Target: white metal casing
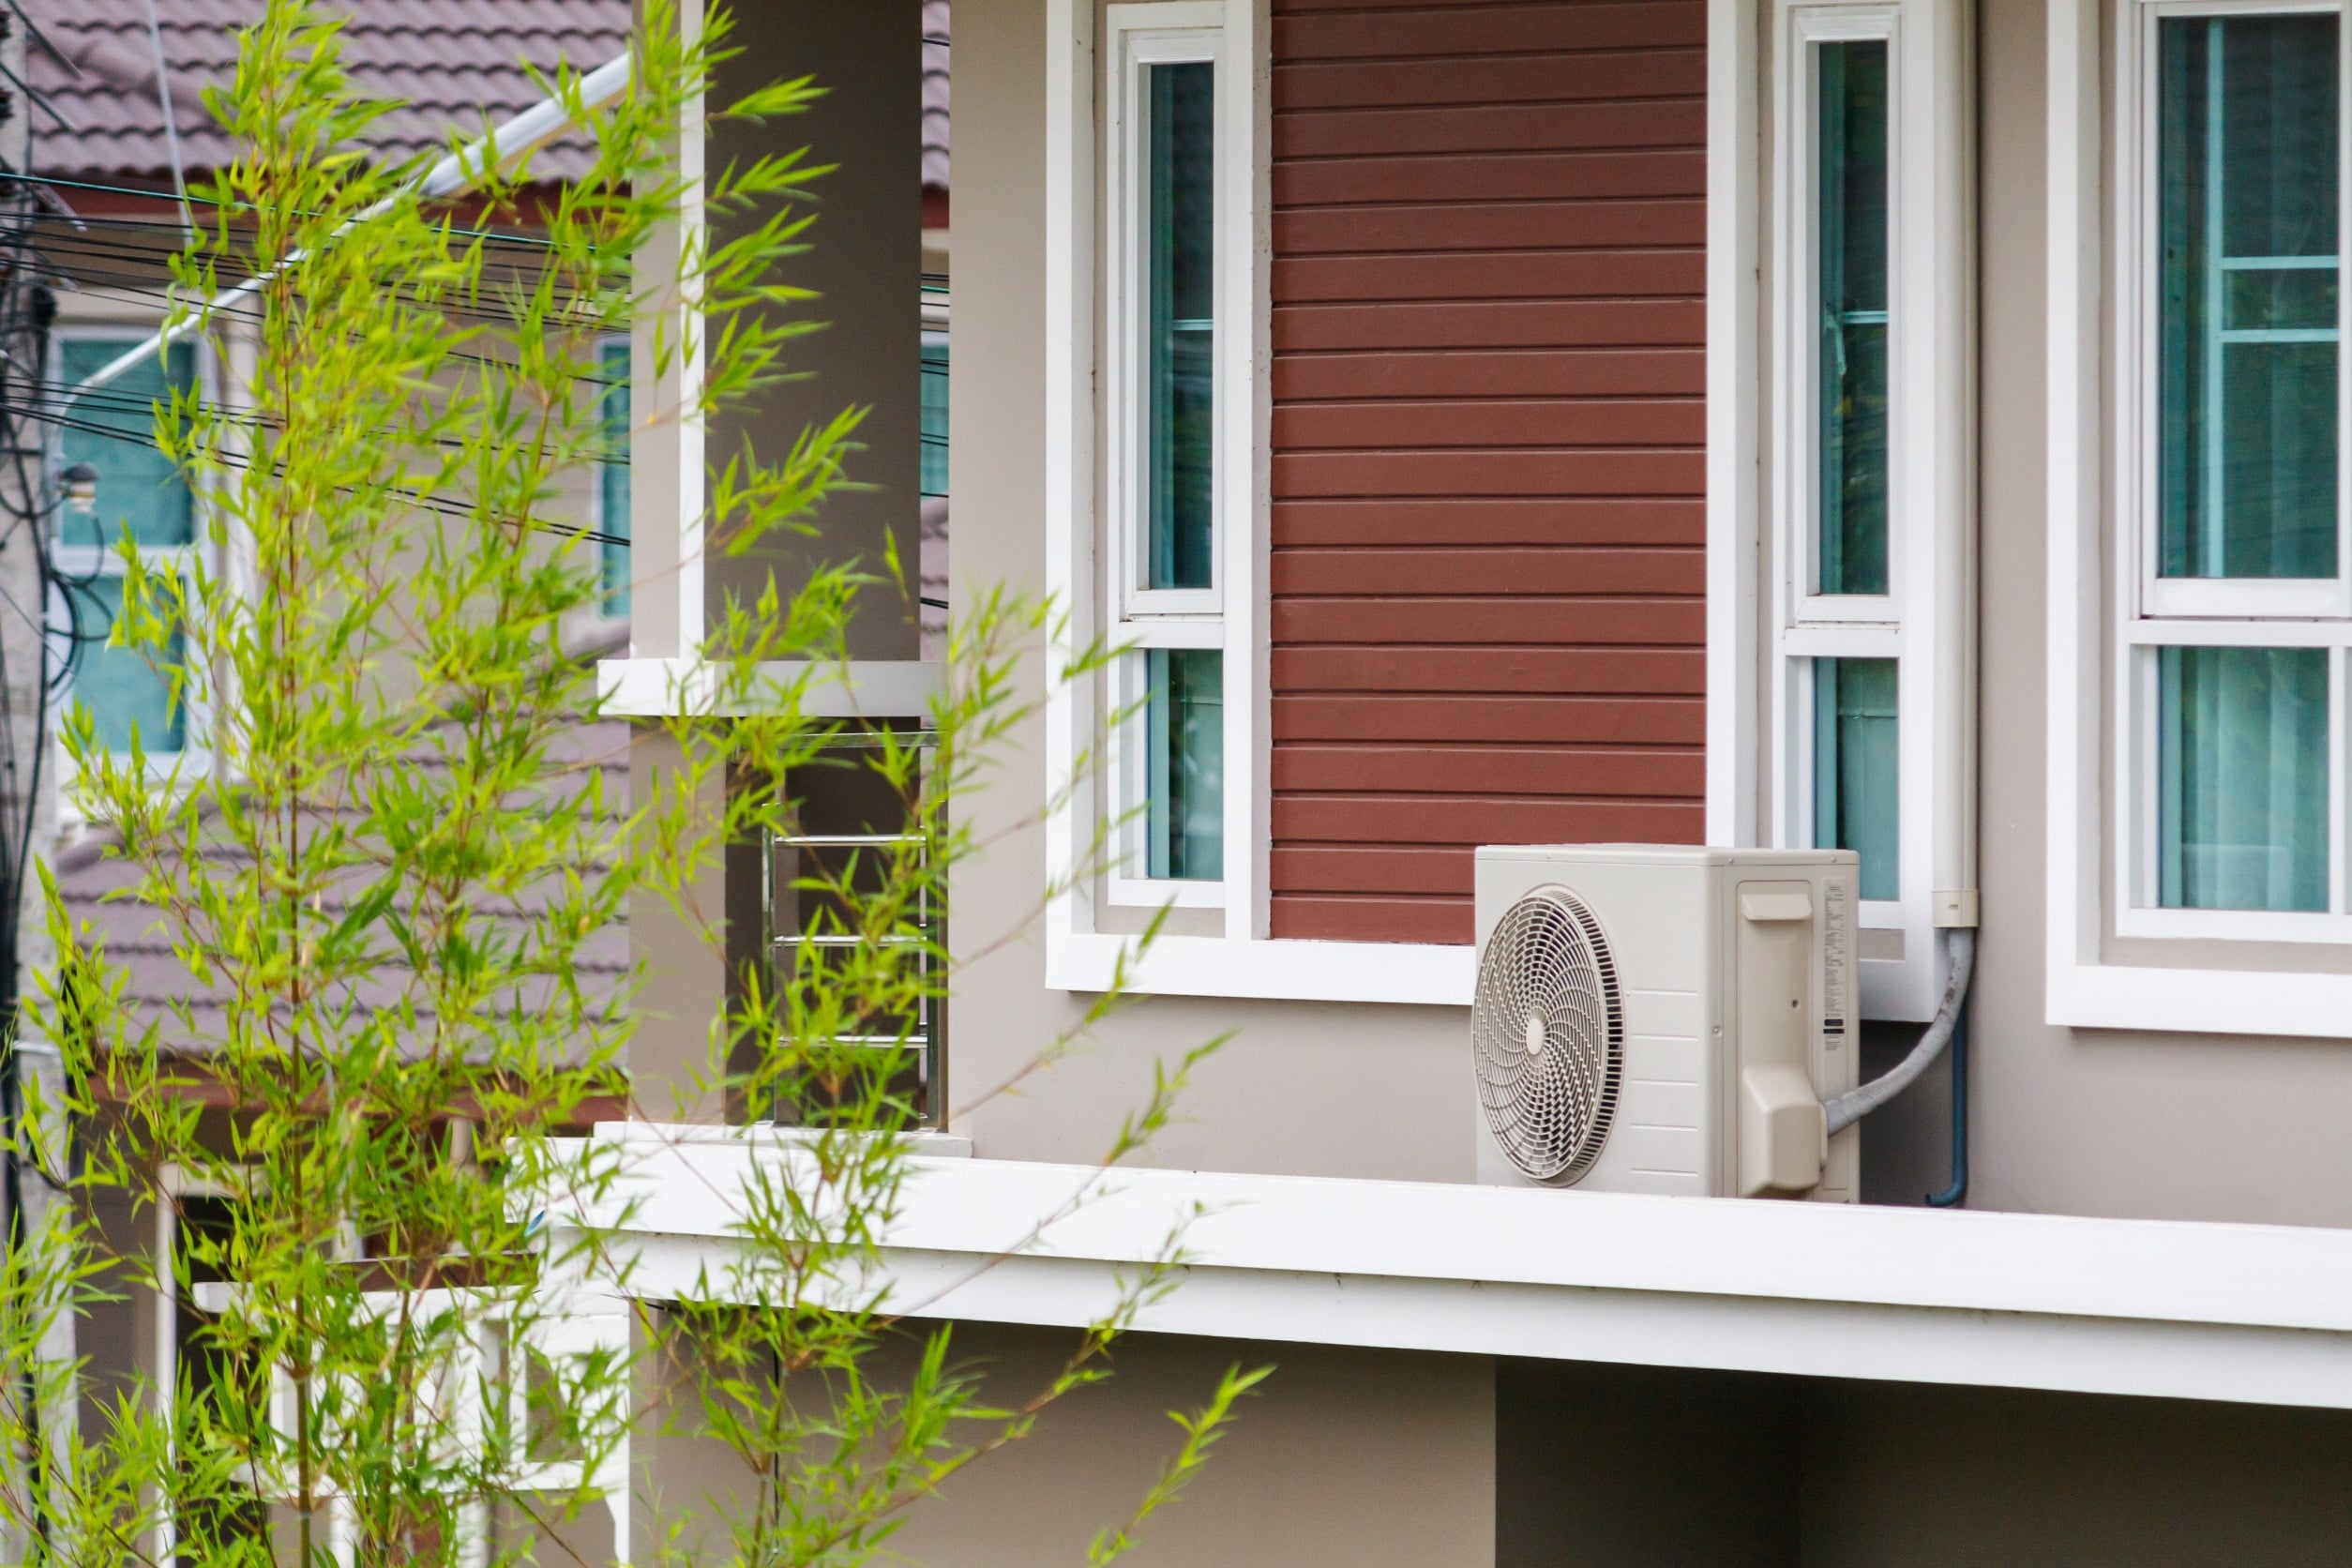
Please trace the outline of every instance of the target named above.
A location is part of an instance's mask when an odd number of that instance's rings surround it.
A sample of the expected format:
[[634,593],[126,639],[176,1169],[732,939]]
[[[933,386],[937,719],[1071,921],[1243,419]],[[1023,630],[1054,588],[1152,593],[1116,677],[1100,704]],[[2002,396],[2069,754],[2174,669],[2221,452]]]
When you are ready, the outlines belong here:
[[[1748,1175],[1741,1171],[1742,1069],[1763,1069],[1765,1057],[1791,1037],[1754,1022],[1787,1000],[1802,1022],[1797,1040],[1816,1099],[1832,1098],[1859,1082],[1859,994],[1854,947],[1859,857],[1847,851],[1597,845],[1483,847],[1475,858],[1475,933],[1481,955],[1497,922],[1519,899],[1546,886],[1566,889],[1598,920],[1615,965],[1624,1014],[1621,1088],[1603,1151],[1575,1186],[1596,1191],[1726,1197],[1756,1190],[1760,1145],[1751,1107]],[[1778,1194],[1827,1201],[1859,1200],[1859,1126],[1830,1138],[1819,1182],[1807,1191]],[[1530,1184],[1497,1144],[1472,1092],[1480,1182],[1489,1184]],[[1771,964],[1772,945],[1802,938],[1802,966]],[[1750,990],[1741,992],[1741,952],[1751,954]],[[1741,1057],[1742,1012],[1750,1018],[1748,1061]]]

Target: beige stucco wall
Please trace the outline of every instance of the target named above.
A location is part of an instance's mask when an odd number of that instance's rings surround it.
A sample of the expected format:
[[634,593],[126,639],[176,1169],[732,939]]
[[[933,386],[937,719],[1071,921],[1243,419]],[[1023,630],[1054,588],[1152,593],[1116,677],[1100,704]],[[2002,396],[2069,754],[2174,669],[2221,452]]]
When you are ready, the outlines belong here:
[[[914,1515],[893,1547],[929,1568],[1020,1568],[1081,1561],[1096,1530],[1124,1522],[1181,1438],[1165,1412],[1201,1405],[1227,1366],[1274,1364],[1276,1371],[1249,1400],[1184,1498],[1149,1520],[1131,1560],[1139,1568],[1295,1568],[1304,1564],[1348,1564],[1354,1568],[1484,1568],[1494,1561],[1494,1370],[1486,1358],[1410,1355],[1136,1335],[1118,1346],[1114,1377],[1051,1410],[1032,1438],[982,1462]],[[1070,1335],[1048,1331],[962,1330],[957,1342],[1016,1389],[1048,1375],[1069,1350]]]
[[2352,1223],[2352,1043],[2055,1029],[2043,1023],[2046,716],[2044,237],[2045,11],[2040,0],[1981,0],[1982,360],[1982,863],[1983,923],[1976,1002],[1972,1206],[2089,1214],[2341,1225]]

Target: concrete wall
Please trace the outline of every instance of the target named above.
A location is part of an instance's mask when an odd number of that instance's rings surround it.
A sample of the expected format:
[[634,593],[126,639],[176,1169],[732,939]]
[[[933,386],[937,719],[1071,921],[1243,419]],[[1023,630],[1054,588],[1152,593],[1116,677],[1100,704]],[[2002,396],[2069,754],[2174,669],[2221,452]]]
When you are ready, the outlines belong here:
[[[880,573],[892,538],[908,573],[906,596],[881,586],[862,599],[852,639],[853,657],[909,660],[918,656],[914,600],[919,495],[919,325],[921,218],[920,8],[909,0],[893,7],[844,5],[835,0],[767,0],[733,8],[735,56],[720,65],[711,100],[714,111],[767,83],[813,75],[827,94],[803,116],[714,127],[707,163],[714,178],[731,162],[809,147],[808,167],[832,166],[799,210],[817,219],[803,236],[811,249],[779,267],[778,280],[814,291],[819,298],[789,309],[786,320],[823,322],[823,330],[786,344],[787,368],[803,378],[762,393],[756,410],[713,421],[710,460],[722,466],[748,438],[767,463],[780,461],[798,434],[852,406],[867,408],[848,475],[867,489],[830,496],[816,518],[818,535],[774,535],[759,550],[732,558],[713,552],[707,583],[714,611],[730,591],[753,603],[771,568],[787,598],[813,565],[858,565]],[[714,234],[723,239],[767,216],[713,214]]]
[[[1136,1335],[1118,1346],[1112,1380],[1072,1395],[1046,1415],[1033,1437],[983,1461],[914,1515],[892,1547],[928,1568],[1020,1568],[1081,1561],[1096,1530],[1124,1522],[1181,1438],[1166,1411],[1199,1408],[1229,1364],[1276,1364],[1185,1496],[1144,1525],[1135,1568],[1296,1568],[1303,1564],[1348,1564],[1354,1568],[1481,1568],[1494,1562],[1494,1364],[1483,1358],[1410,1355]],[[959,1330],[958,1349],[984,1357],[1012,1390],[1034,1385],[1067,1356],[1071,1336],[1046,1331]]]

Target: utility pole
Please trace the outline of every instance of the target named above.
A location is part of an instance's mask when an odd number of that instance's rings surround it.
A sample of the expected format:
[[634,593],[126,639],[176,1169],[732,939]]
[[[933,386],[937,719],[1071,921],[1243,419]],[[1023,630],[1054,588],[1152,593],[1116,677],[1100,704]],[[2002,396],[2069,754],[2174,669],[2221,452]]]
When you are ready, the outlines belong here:
[[[41,1252],[68,1158],[61,1115],[62,1070],[56,1051],[25,1036],[19,1015],[25,976],[47,958],[46,932],[30,865],[48,858],[57,822],[54,771],[48,755],[45,530],[54,502],[49,430],[40,416],[54,298],[39,268],[34,235],[41,210],[35,186],[18,176],[0,194],[0,1199],[12,1267],[24,1268]],[[50,1304],[35,1365],[7,1368],[12,1421],[3,1479],[16,1500],[14,1538],[0,1542],[8,1562],[27,1561],[37,1545],[25,1522],[43,1516],[41,1503],[62,1483],[68,1428],[78,1413],[69,1383],[60,1388],[53,1377],[74,1359],[74,1322],[61,1304]],[[16,176],[31,175],[33,105],[13,86],[0,96],[0,168]],[[28,25],[13,6],[0,11],[0,60],[10,84],[28,81]]]

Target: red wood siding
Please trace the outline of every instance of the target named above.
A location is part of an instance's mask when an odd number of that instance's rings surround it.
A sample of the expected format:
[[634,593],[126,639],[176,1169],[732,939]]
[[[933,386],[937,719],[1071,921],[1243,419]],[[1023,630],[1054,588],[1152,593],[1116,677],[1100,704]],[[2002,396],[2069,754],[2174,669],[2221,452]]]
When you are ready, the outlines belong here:
[[1698,0],[1274,0],[1273,921],[1277,937],[1466,942],[1471,939],[1471,847],[1491,841],[1698,840],[1703,790],[1704,5]]

